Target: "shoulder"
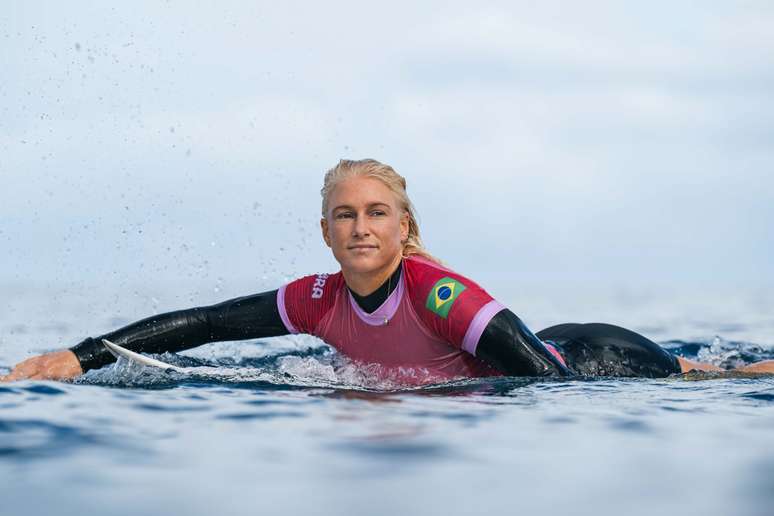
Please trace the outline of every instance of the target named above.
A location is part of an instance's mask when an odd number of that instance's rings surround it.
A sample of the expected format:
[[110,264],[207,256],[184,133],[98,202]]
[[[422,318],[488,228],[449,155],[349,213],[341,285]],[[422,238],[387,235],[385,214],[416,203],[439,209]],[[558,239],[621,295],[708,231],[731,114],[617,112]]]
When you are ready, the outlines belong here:
[[322,273],[305,276],[291,282],[281,287],[278,292],[277,301],[279,312],[288,330],[293,333],[311,333],[319,321],[334,304],[338,293],[344,284],[342,273],[338,272],[332,274]]
[[405,259],[406,279],[408,293],[413,309],[426,328],[443,340],[474,355],[481,333],[494,315],[505,308],[476,283],[444,266],[421,257],[410,257]]
[[304,276],[289,283],[280,288],[288,292],[292,292],[293,295],[308,301],[323,300],[331,296],[343,284],[343,277],[340,271],[336,273],[320,273]]
[[[406,272],[406,279],[412,303],[418,312],[428,309],[438,315],[445,317],[460,296],[467,291],[484,291],[478,284],[466,277],[440,264],[420,256],[410,256],[404,259],[404,265]],[[465,297],[469,297],[469,293]]]
[[404,266],[406,270],[407,278],[410,281],[413,288],[428,293],[435,285],[446,281],[451,282],[460,287],[464,290],[469,288],[478,289],[482,289],[477,283],[465,276],[443,265],[420,256],[410,256],[404,259]]

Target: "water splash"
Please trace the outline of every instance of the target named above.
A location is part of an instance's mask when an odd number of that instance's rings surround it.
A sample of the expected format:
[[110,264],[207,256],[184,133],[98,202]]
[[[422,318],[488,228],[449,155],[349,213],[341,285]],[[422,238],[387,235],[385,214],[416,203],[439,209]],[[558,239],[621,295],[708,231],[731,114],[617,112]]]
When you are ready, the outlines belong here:
[[[286,340],[274,346],[222,343],[199,350],[191,356],[168,353],[152,356],[171,365],[188,368],[186,372],[168,371],[144,366],[122,359],[113,365],[99,370],[89,372],[75,380],[76,383],[149,389],[173,388],[183,383],[226,384],[253,388],[282,389],[315,388],[377,392],[455,390],[483,389],[487,391],[506,392],[510,387],[509,379],[504,387],[493,379],[449,379],[436,376],[430,371],[420,368],[394,367],[353,362],[320,342],[309,340],[300,341]],[[705,341],[670,341],[661,345],[675,354],[728,369],[755,362],[774,358],[774,351],[753,343],[729,341],[718,336]],[[682,376],[686,380],[712,380],[726,375],[703,374],[698,376]]]
[[194,357],[167,353],[151,356],[171,365],[187,368],[185,372],[145,366],[122,358],[110,366],[90,371],[76,379],[74,383],[121,387],[156,388],[170,388],[183,383],[196,383],[247,384],[251,387],[284,388],[312,387],[355,390],[384,391],[412,390],[428,386],[448,384],[449,378],[438,376],[423,368],[398,367],[387,367],[377,364],[363,364],[354,362],[332,351],[327,347],[276,352],[262,356],[244,357],[235,363],[233,357],[205,360]]
[[710,339],[693,341],[673,340],[661,344],[664,348],[681,357],[711,364],[727,369],[731,369],[760,361],[774,359],[774,347],[767,347],[754,343],[742,341],[731,341],[717,335]]

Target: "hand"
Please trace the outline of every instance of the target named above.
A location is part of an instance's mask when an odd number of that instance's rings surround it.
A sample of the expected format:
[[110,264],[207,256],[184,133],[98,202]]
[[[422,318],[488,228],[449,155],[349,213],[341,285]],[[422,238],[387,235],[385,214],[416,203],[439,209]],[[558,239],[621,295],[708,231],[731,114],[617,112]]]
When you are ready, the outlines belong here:
[[20,363],[6,376],[0,376],[0,382],[7,382],[25,379],[38,380],[62,380],[72,378],[84,373],[77,358],[73,352],[69,350],[62,350],[30,358]]

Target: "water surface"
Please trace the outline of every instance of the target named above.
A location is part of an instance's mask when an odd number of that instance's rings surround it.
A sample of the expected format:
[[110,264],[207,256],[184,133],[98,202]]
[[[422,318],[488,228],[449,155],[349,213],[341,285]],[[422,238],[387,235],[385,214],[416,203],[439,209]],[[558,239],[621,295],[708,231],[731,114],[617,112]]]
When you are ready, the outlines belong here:
[[[0,385],[0,490],[5,514],[157,514],[163,511],[193,514],[473,514],[481,512],[575,514],[649,514],[668,511],[692,514],[771,514],[774,489],[774,377],[717,378],[690,376],[656,380],[610,379],[559,381],[507,378],[467,380],[413,389],[372,381],[317,340],[301,336],[258,341],[212,344],[182,354],[157,357],[180,365],[217,367],[221,374],[182,374],[148,369],[125,362],[88,373],[73,383],[27,382]],[[686,356],[730,365],[773,356],[765,303],[742,303],[745,309],[716,324],[687,305],[668,316],[682,322],[671,327],[654,309],[648,318],[663,345]],[[15,305],[1,317],[0,368],[45,348],[55,334],[75,339],[82,323],[77,297],[62,295],[55,311],[39,309],[47,300],[30,292],[15,298]],[[610,295],[605,311],[625,319],[630,309],[617,308],[619,298]],[[91,320],[95,327],[117,323],[112,318]]]

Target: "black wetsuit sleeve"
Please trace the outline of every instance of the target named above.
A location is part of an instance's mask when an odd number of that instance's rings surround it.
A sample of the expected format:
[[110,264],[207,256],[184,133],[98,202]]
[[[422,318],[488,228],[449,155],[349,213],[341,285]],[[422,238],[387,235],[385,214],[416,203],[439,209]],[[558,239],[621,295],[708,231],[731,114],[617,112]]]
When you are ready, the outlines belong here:
[[553,355],[548,351],[542,343],[512,311],[505,309],[496,314],[491,320],[480,337],[476,352],[476,356],[487,362],[505,374],[512,376],[572,376],[573,372],[564,365]]
[[74,352],[84,371],[101,367],[116,360],[107,350],[100,340],[104,338],[136,352],[157,353],[181,351],[211,342],[248,339],[285,335],[289,333],[282,322],[277,306],[277,290],[233,299],[211,306],[193,308],[156,315],[131,324],[115,331],[93,338],[88,338],[70,349]]

